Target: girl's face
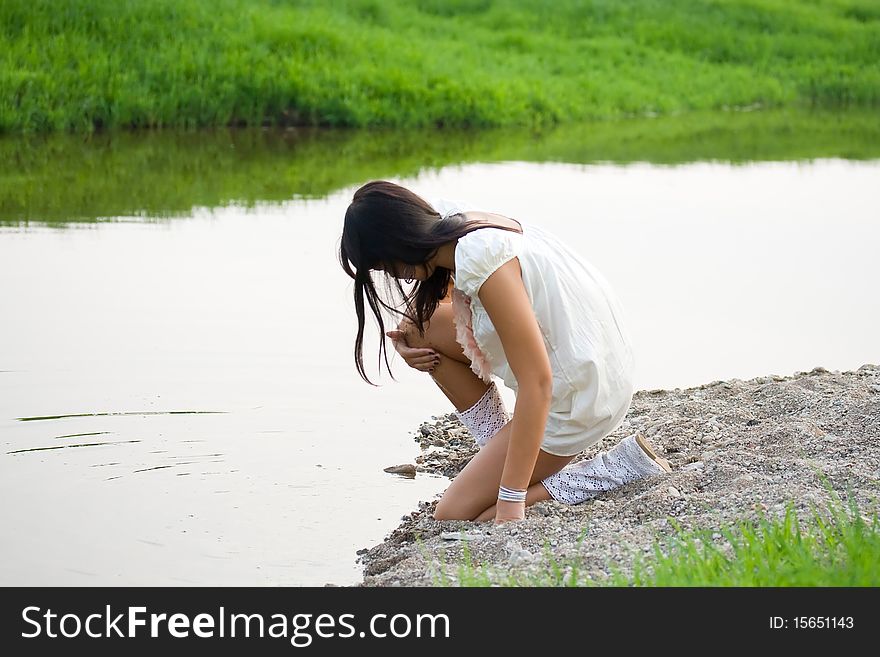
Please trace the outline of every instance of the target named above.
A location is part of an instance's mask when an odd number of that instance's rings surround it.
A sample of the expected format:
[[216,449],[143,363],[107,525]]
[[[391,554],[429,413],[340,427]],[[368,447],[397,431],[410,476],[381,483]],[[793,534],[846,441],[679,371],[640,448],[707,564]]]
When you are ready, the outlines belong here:
[[386,271],[394,277],[400,279],[410,279],[422,281],[426,280],[433,272],[433,266],[424,264],[414,265],[405,264],[399,261],[394,261],[387,269],[382,262],[376,269],[380,271]]

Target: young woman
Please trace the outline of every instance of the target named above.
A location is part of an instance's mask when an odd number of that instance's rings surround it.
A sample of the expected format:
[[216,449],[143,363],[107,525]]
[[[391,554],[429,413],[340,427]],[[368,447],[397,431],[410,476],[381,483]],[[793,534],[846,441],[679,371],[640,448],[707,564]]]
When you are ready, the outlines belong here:
[[[671,471],[668,462],[658,457],[639,433],[593,458],[568,465],[576,455],[605,437],[621,423],[632,400],[634,361],[620,306],[603,276],[579,254],[540,226],[477,209],[467,204],[438,200],[433,205],[406,188],[387,181],[371,181],[357,190],[346,212],[339,256],[344,271],[354,280],[354,302],[359,325],[354,348],[356,366],[362,378],[372,384],[364,370],[362,352],[366,300],[380,327],[409,366],[429,374],[455,407],[455,413],[481,448],[453,481],[435,507],[434,518],[505,521],[523,519],[525,506],[547,498],[574,505],[630,481]],[[508,416],[492,375],[517,392],[513,418]],[[378,296],[373,272],[383,272],[388,295],[399,294],[403,311]],[[385,331],[381,308],[403,317],[396,330]],[[390,372],[384,340],[379,353]],[[413,286],[405,291],[400,279]]]

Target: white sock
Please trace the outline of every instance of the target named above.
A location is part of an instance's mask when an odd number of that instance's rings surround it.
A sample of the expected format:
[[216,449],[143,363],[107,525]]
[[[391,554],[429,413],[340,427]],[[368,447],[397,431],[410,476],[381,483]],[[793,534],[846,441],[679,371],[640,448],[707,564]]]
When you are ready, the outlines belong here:
[[464,426],[468,428],[478,445],[482,448],[509,420],[504,403],[494,381],[492,381],[483,396],[469,408],[460,412],[455,410],[455,414]]
[[559,472],[541,481],[554,500],[571,505],[579,504],[604,492],[635,480],[665,473],[664,469],[646,453],[644,449],[637,443],[635,434],[626,438],[610,449],[602,452],[590,459],[569,464]]

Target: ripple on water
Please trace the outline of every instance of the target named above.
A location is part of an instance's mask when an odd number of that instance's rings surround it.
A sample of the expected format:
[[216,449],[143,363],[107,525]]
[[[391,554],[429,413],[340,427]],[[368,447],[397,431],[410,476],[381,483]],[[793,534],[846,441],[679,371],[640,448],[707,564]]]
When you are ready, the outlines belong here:
[[27,452],[53,450],[83,447],[87,447],[105,445],[111,445],[129,443],[134,443],[143,442],[140,440],[126,440],[124,441],[113,441],[77,444],[29,448],[9,451],[7,454],[13,454]]
[[[169,449],[155,449],[147,453],[151,455],[163,455],[166,462],[157,464],[141,463],[143,467],[139,467],[128,472],[106,477],[104,482],[122,478],[127,475],[181,467],[187,465],[194,465],[225,462],[225,454],[216,452],[197,454],[168,454]],[[132,411],[81,413],[20,417],[16,419],[22,422],[29,422],[83,418],[108,417],[166,416],[223,414],[227,411],[181,410],[169,410],[167,411]],[[39,452],[62,449],[128,444],[150,441],[142,439],[129,439],[131,440],[99,441],[59,445],[25,447],[9,451],[6,454],[20,454],[28,452]],[[98,436],[107,436],[118,432],[107,430],[89,431],[52,436],[55,440]],[[108,467],[126,465],[121,461],[93,463],[87,467]],[[179,441],[181,443],[195,443],[208,442],[204,439],[188,439]],[[176,476],[188,476],[192,472],[180,472]],[[211,472],[206,472],[200,474],[222,474]]]
[[140,412],[109,412],[89,413],[71,414],[48,416],[41,416],[21,417],[16,419],[20,421],[36,421],[60,419],[79,417],[118,416],[142,416],[165,415],[182,415],[205,414],[222,414],[227,413],[224,411],[144,411]]

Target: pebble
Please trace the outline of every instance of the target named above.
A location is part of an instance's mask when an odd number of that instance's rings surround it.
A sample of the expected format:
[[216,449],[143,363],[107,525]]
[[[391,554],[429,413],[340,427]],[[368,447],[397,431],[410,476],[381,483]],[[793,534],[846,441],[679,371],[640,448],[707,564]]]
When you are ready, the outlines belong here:
[[509,560],[510,564],[515,566],[530,562],[533,557],[532,553],[522,548],[516,548],[511,554]]
[[388,473],[397,474],[412,478],[416,476],[416,466],[412,464],[400,464],[402,465],[391,466],[384,468],[384,472]]
[[682,496],[680,492],[677,488],[673,486],[669,486],[667,490],[670,496],[677,498]]
[[442,532],[439,537],[443,540],[451,540],[474,541],[484,538],[484,535],[480,533],[470,533],[462,531],[457,532]]

